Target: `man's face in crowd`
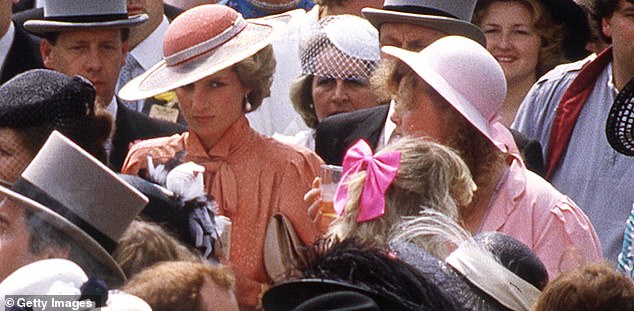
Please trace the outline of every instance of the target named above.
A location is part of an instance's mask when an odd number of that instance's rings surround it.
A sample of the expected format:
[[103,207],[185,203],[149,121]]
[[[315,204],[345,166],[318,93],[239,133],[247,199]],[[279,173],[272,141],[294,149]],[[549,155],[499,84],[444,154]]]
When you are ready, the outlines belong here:
[[[418,52],[435,41],[447,35],[446,33],[426,27],[403,23],[385,23],[380,26],[379,40],[381,46],[394,46],[412,51]],[[383,55],[384,58],[387,55]]]
[[634,0],[618,0],[617,8],[610,17],[603,18],[602,27],[604,34],[612,39],[612,43],[614,60],[614,69],[621,72],[615,72],[616,86],[622,88],[634,75]]
[[41,51],[45,67],[69,75],[80,75],[88,79],[94,84],[96,91],[96,102],[103,107],[107,106],[113,98],[120,70],[124,64],[128,48],[127,43],[122,41],[120,29],[110,29],[106,30],[81,30],[60,32],[55,45],[44,39],[41,44]]
[[29,243],[30,237],[26,225],[24,208],[4,194],[0,193],[0,281],[4,280],[11,273],[21,267],[37,260],[44,259],[39,256],[32,254],[29,249]]

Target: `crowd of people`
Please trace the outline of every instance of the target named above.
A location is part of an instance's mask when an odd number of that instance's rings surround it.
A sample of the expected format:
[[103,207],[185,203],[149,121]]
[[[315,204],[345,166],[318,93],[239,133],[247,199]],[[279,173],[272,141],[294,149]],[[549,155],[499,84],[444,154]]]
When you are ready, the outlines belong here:
[[[122,310],[634,310],[634,131],[634,0],[231,0],[227,1],[139,0],[12,0],[0,5],[0,310],[34,310],[32,305],[11,305],[13,295],[28,297],[61,295],[90,309]],[[341,166],[342,176],[331,199],[322,190],[321,170]]]

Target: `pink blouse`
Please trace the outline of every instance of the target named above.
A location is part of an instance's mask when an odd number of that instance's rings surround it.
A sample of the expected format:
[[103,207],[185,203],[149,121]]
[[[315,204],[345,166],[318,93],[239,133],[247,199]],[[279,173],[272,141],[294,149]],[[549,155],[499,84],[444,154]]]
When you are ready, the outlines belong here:
[[512,236],[525,244],[535,252],[545,265],[551,280],[561,273],[584,264],[602,260],[601,248],[595,231],[590,221],[583,211],[568,197],[556,190],[551,184],[532,172],[526,169],[520,159],[515,158],[509,168],[497,193],[494,197],[479,231],[498,231]]

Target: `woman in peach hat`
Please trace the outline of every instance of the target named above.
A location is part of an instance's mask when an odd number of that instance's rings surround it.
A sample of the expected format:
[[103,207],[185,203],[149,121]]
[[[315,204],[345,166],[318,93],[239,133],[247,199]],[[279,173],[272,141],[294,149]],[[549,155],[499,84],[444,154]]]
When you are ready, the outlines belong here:
[[192,161],[204,166],[204,184],[206,191],[217,200],[219,213],[230,218],[232,223],[229,259],[236,275],[236,293],[242,309],[255,308],[262,291],[270,281],[264,266],[263,251],[265,234],[269,220],[274,213],[284,214],[290,221],[303,242],[310,243],[318,236],[318,230],[306,213],[303,195],[310,187],[311,180],[317,175],[321,161],[314,153],[304,149],[297,149],[260,135],[250,127],[245,114],[256,109],[268,95],[275,66],[275,61],[270,43],[277,19],[246,20],[233,9],[220,5],[202,5],[186,11],[173,21],[165,34],[163,50],[164,59],[121,89],[119,96],[128,100],[135,100],[174,90],[178,97],[183,114],[189,126],[189,131],[183,134],[143,141],[133,146],[123,166],[122,172],[133,175],[146,166],[150,157],[154,163],[168,162],[180,151],[186,151],[185,161]]

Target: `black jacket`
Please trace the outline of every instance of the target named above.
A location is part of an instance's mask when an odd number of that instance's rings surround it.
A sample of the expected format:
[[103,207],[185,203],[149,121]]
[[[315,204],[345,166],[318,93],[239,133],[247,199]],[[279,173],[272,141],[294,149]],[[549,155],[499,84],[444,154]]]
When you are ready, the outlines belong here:
[[16,22],[14,22],[15,30],[15,37],[4,64],[0,78],[0,84],[4,83],[20,73],[33,69],[39,68],[43,68],[43,66],[39,50],[39,41],[36,40],[30,35]]
[[170,136],[177,133],[181,133],[187,130],[185,126],[178,124],[161,120],[153,119],[141,113],[132,110],[119,103],[116,117],[114,133],[112,141],[112,147],[109,159],[109,166],[114,170],[118,172],[120,171],[131,144],[138,140],[146,139],[165,136]]

